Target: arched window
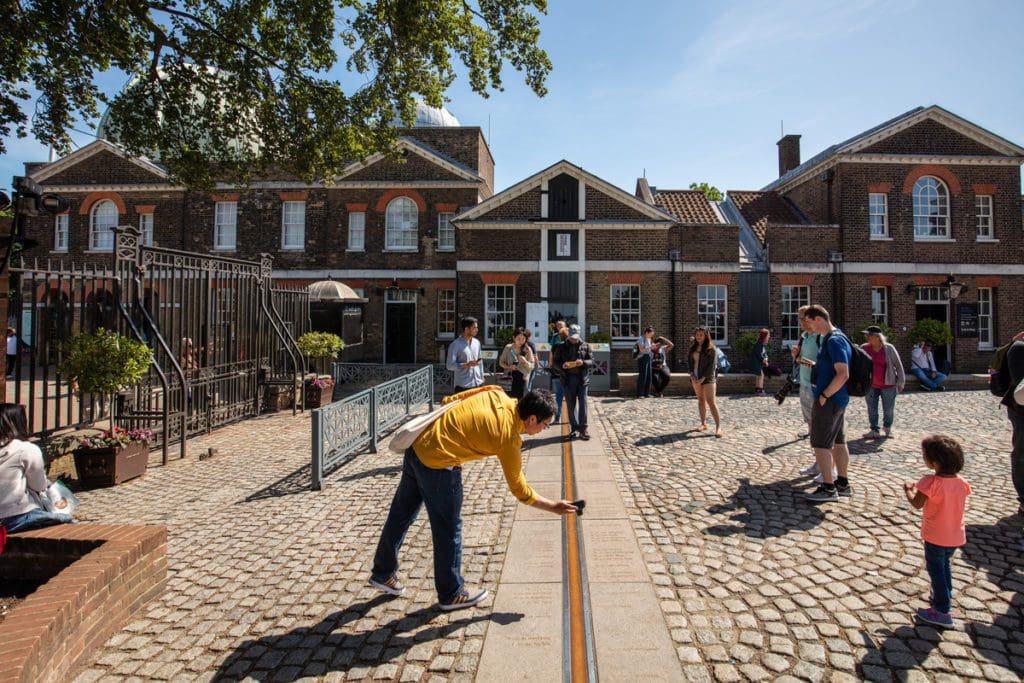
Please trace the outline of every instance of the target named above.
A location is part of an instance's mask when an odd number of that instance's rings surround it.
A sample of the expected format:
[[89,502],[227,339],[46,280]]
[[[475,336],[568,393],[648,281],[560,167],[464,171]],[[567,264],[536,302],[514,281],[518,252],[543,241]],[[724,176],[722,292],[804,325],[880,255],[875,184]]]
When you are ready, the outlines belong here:
[[397,197],[388,204],[385,217],[386,227],[386,249],[395,250],[415,251],[418,247],[418,209],[416,203],[408,197]]
[[949,193],[944,183],[936,178],[929,176],[923,176],[915,182],[913,189],[914,233],[916,239],[925,239],[950,238],[949,207]]
[[118,225],[119,217],[117,206],[111,200],[101,200],[94,205],[90,212],[90,249],[94,251],[113,251],[114,241],[114,234],[112,229]]

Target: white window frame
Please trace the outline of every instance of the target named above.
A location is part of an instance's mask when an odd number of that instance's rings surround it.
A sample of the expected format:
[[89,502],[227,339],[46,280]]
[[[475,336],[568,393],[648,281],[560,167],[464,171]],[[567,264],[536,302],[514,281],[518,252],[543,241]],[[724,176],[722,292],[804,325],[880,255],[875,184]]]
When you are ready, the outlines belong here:
[[885,286],[871,287],[871,297],[872,319],[873,323],[880,324],[889,325],[889,317],[890,303],[889,288]]
[[67,252],[69,247],[69,213],[55,215],[54,240],[54,247],[53,251],[58,252]]
[[237,247],[237,201],[220,201],[215,203],[214,219],[215,221],[213,250],[218,251],[234,251]]
[[[871,239],[886,239],[889,237],[887,193],[869,193],[869,235]],[[879,219],[881,231],[876,230],[876,219]]]
[[90,231],[89,250],[96,252],[114,252],[114,237],[113,228],[119,224],[119,214],[116,204],[107,198],[96,203],[90,210]]
[[728,344],[728,285],[721,285],[702,284],[697,286],[697,325],[707,327],[713,342],[717,345],[724,346]]
[[515,285],[494,285],[490,284],[485,286],[485,317],[485,343],[494,344],[494,330],[502,328],[515,328]]
[[914,239],[918,241],[938,240],[947,241],[951,240],[950,225],[950,194],[945,184],[940,180],[932,176],[923,176],[915,182],[912,195],[914,231]]
[[979,336],[978,347],[981,350],[989,350],[995,348],[994,339],[994,318],[993,314],[994,298],[994,289],[990,287],[978,287],[978,317],[977,315]]
[[348,226],[347,251],[360,252],[365,251],[365,226],[366,212],[350,212],[348,216]]
[[439,212],[438,219],[437,235],[438,239],[437,244],[437,250],[445,252],[455,251],[455,228],[451,223],[451,219],[455,216],[454,212]]
[[[807,285],[781,285],[781,325],[780,334],[783,338],[782,346],[791,346],[797,344],[802,330],[799,321],[799,308],[810,303],[811,288]],[[786,333],[791,332],[791,336]]]
[[305,230],[305,219],[306,201],[282,201],[282,209],[281,250],[301,250],[305,248],[304,240]]
[[413,252],[418,251],[418,223],[419,211],[415,202],[410,197],[400,196],[390,201],[385,212],[385,251],[402,251]]
[[139,215],[139,227],[141,234],[142,244],[145,246],[152,246],[154,237],[154,213],[143,213]]
[[993,213],[993,206],[994,204],[992,195],[976,195],[975,200],[976,223],[977,233],[977,241],[995,241]]
[[[610,331],[613,340],[635,340],[639,338],[641,331],[641,290],[639,284],[612,284],[609,291],[610,295]],[[623,335],[623,326],[627,329]]]
[[[455,296],[455,289],[451,288],[439,288],[437,291],[437,338],[442,339],[453,339],[456,335],[457,322]],[[446,321],[449,321],[450,329],[444,329],[446,326]]]

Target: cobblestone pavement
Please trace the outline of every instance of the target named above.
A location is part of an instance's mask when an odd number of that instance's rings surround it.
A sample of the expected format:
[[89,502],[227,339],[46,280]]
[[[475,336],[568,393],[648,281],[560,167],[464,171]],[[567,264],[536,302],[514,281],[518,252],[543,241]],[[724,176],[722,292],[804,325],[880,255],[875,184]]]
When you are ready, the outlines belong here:
[[[160,523],[168,526],[169,584],[164,594],[144,607],[134,620],[107,641],[75,679],[80,682],[99,680],[229,680],[290,681],[308,677],[326,680],[472,681],[489,621],[522,618],[481,609],[445,614],[435,608],[430,537],[424,513],[409,532],[404,546],[402,576],[409,591],[400,599],[382,598],[366,585],[374,548],[398,479],[401,457],[386,451],[358,457],[330,476],[324,491],[309,491],[310,422],[308,416],[291,417],[290,413],[243,422],[189,442],[190,458],[150,469],[145,477],[115,488],[81,493],[81,517],[89,522]],[[496,459],[490,458],[465,468],[464,575],[469,586],[497,584],[517,501],[508,493]],[[194,458],[211,446],[220,454],[201,463]]]
[[[965,680],[1018,681],[1024,673],[1024,543],[1009,471],[1010,428],[1004,412],[987,392],[908,393],[897,398],[895,437],[879,443],[853,439],[850,478],[854,497],[815,507],[801,498],[813,485],[798,472],[812,461],[808,441],[795,436],[801,430],[798,399],[790,398],[780,408],[771,397],[727,396],[718,398],[726,434],[722,440],[697,431],[697,404],[694,398],[635,399],[597,398],[595,411],[611,437],[612,467],[620,476],[620,485],[675,643],[684,674],[691,680]],[[914,624],[912,612],[927,604],[929,586],[919,534],[919,514],[906,503],[899,485],[928,473],[921,462],[919,439],[929,432],[949,433],[965,443],[968,461],[964,474],[974,489],[967,508],[968,545],[955,555],[953,565],[955,630],[943,632]],[[857,437],[868,429],[863,399],[853,399],[847,414],[849,435]]]

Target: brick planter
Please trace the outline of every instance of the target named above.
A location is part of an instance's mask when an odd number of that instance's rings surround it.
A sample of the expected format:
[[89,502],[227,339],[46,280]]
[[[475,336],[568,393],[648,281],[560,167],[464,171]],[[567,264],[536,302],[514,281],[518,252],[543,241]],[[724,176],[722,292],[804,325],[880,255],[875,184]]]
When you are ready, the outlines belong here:
[[0,559],[0,583],[6,579],[50,579],[15,607],[0,625],[0,642],[4,646],[0,657],[0,683],[65,680],[81,658],[87,658],[149,601],[163,592],[167,581],[166,528],[162,526],[65,524],[11,535]]
[[333,390],[333,385],[326,387],[319,387],[309,386],[305,387],[305,409],[318,408],[322,406],[328,405],[331,401]]
[[83,486],[107,486],[116,485],[144,474],[148,466],[149,449],[147,443],[134,443],[124,447],[92,448],[80,448],[74,451],[75,466],[79,481]]

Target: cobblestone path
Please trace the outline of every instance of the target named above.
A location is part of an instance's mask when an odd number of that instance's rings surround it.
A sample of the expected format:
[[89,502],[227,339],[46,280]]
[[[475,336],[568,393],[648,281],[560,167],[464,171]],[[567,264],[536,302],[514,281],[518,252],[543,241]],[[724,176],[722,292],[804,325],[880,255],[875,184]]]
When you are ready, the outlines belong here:
[[[1024,548],[1009,471],[1010,428],[1004,412],[986,391],[902,395],[898,398],[894,439],[874,442],[857,439],[868,427],[863,399],[853,399],[847,412],[852,454],[850,472],[853,498],[814,507],[801,498],[813,486],[798,472],[812,461],[807,440],[796,438],[802,429],[798,401],[791,398],[780,407],[771,397],[725,396],[719,399],[726,435],[722,440],[697,431],[697,402],[691,398],[598,400],[598,412],[610,436],[614,467],[622,471],[621,487],[652,576],[686,676],[692,680],[964,680],[1019,681],[1024,671]],[[960,629],[943,632],[914,624],[912,612],[927,604],[929,588],[919,533],[919,514],[906,503],[899,485],[928,473],[921,462],[919,440],[932,431],[952,434],[966,445],[968,464],[963,474],[973,486],[967,512],[968,545],[954,556],[954,613]]]

